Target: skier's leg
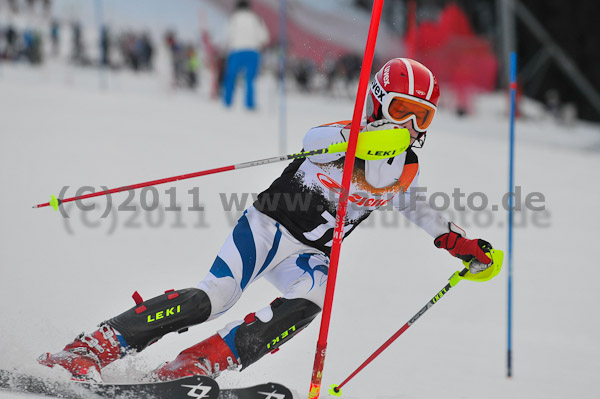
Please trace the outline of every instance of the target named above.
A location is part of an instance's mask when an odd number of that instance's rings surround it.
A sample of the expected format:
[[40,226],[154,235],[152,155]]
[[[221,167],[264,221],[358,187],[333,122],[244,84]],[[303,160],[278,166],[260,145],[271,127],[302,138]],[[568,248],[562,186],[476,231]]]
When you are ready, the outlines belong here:
[[82,334],[56,354],[44,354],[39,358],[39,362],[50,367],[58,365],[68,370],[78,379],[99,379],[101,369],[131,351],[140,351],[170,332],[177,331],[181,332],[192,326],[218,316],[231,307],[240,297],[243,290],[256,278],[267,272],[285,256],[280,254],[280,250],[289,251],[286,245],[279,245],[281,235],[276,222],[251,207],[241,218],[221,249],[207,277],[195,288],[190,288],[177,291],[168,291],[164,294],[146,301],[136,298],[136,306],[113,318],[100,324],[99,329],[87,335]]
[[224,86],[224,102],[227,107],[232,106],[233,96],[234,92],[236,83],[237,76],[239,72],[240,67],[239,56],[239,52],[232,52],[227,58],[225,67]]
[[288,299],[303,298],[312,302],[322,308],[324,302],[329,266],[329,257],[322,253],[311,249],[311,252],[305,251],[310,248],[305,246],[305,250],[301,253],[293,257],[288,258],[265,276],[266,279],[284,294],[284,298]]
[[255,79],[257,75],[259,68],[260,59],[260,55],[258,51],[244,51],[245,62],[246,84],[246,105],[248,109],[255,109],[255,100],[254,87]]
[[[306,253],[291,255],[264,276],[285,294],[283,298],[278,298],[265,308],[257,312],[247,315],[244,320],[230,323],[215,335],[185,350],[172,362],[162,366],[155,371],[155,378],[162,380],[169,380],[192,374],[202,374],[216,377],[222,369],[240,366],[245,368],[254,363],[268,353],[277,351],[281,345],[309,324],[321,310],[325,292],[328,268],[328,259],[324,254]],[[297,248],[302,249],[302,244],[296,242]]]
[[211,303],[211,312],[209,320],[215,319],[224,313],[234,305],[248,286],[261,277],[267,275],[284,260],[291,255],[303,249],[303,245],[291,237],[290,233],[271,218],[258,211],[254,207],[250,207],[240,218],[236,226],[218,254],[208,274],[196,287],[207,293]]
[[218,332],[240,360],[241,366],[245,368],[254,363],[268,353],[277,351],[282,344],[286,342],[309,324],[318,314],[323,306],[328,272],[329,258],[321,253],[314,253],[315,250],[300,244],[304,249],[314,252],[295,254],[287,258],[266,274],[265,278],[284,294],[282,298],[278,298],[265,308],[257,312],[247,315],[243,321],[231,323]]
[[209,318],[211,306],[208,297],[204,292],[196,288],[189,288],[176,291],[170,290],[159,296],[143,302],[138,294],[134,295],[137,305],[125,312],[107,321],[101,323],[98,329],[89,334],[81,334],[59,352],[54,354],[46,353],[37,360],[42,364],[51,367],[57,365],[66,369],[73,374],[74,379],[85,379],[100,380],[100,370],[129,352],[142,350],[168,333],[175,331],[183,332],[189,327],[203,322]]

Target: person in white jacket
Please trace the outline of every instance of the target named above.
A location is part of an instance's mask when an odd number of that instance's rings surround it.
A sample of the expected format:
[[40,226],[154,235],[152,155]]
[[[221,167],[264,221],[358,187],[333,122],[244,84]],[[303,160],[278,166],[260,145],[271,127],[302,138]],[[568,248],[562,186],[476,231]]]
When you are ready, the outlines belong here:
[[260,51],[269,41],[269,33],[264,23],[257,14],[253,12],[247,0],[239,0],[235,10],[230,19],[227,29],[227,48],[228,54],[226,62],[224,78],[224,102],[227,107],[231,106],[233,99],[237,77],[241,72],[245,72],[246,86],[245,106],[249,109],[255,109],[254,81],[258,73],[260,62]]
[[[263,277],[283,293],[263,308],[247,315],[244,319],[230,322],[211,336],[181,352],[174,360],[159,367],[151,374],[158,380],[171,380],[190,375],[205,375],[216,377],[225,369],[245,369],[269,353],[273,353],[311,323],[323,308],[338,201],[340,197],[345,153],[334,153],[293,160],[244,213],[218,253],[207,275],[194,287],[168,292],[145,301],[135,292],[136,306],[100,324],[98,329],[90,334],[82,334],[56,354],[44,354],[39,360],[43,365],[64,367],[78,379],[99,378],[102,368],[128,354],[141,351],[168,333],[185,331],[189,327],[219,318],[235,305],[249,286]],[[453,256],[470,263],[470,273],[481,273],[493,263],[484,250],[492,246],[484,240],[467,238],[465,233],[426,202],[418,183],[419,163],[415,150],[423,145],[426,133],[436,112],[439,93],[437,81],[429,69],[415,60],[396,58],[385,64],[372,81],[367,107],[367,118],[360,128],[369,131],[405,128],[411,133],[411,144],[407,151],[387,159],[375,160],[356,159],[349,191],[348,213],[344,223],[344,239],[376,209],[385,206],[397,210],[431,237],[435,247],[446,250]],[[348,140],[348,120],[314,127],[304,136],[304,151],[325,148],[330,144]],[[410,250],[412,235],[398,233],[397,245],[391,251]],[[379,273],[385,279],[386,265],[356,264],[365,273]],[[355,323],[360,323],[360,314],[356,313]],[[359,240],[348,245],[362,245]]]

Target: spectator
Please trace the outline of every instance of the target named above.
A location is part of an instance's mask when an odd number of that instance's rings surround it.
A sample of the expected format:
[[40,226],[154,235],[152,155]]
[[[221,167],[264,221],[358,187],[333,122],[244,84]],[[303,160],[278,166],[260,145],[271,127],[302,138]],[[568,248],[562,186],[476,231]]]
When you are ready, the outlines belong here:
[[198,71],[200,67],[200,61],[197,55],[196,51],[193,46],[189,45],[186,50],[187,56],[186,64],[187,68],[186,67],[187,77],[187,84],[190,89],[195,89],[198,85],[199,81],[198,80]]
[[23,54],[28,61],[32,64],[41,64],[42,60],[41,47],[41,35],[37,32],[30,29],[26,29],[23,34],[23,39],[24,45]]
[[146,32],[141,34],[138,45],[140,54],[141,62],[143,69],[148,70],[153,70],[153,61],[154,47],[151,39],[149,33]]
[[309,92],[311,89],[311,83],[314,73],[315,69],[314,62],[308,59],[300,59],[293,63],[293,74],[296,82],[300,90],[304,92]]
[[269,42],[269,34],[264,23],[252,10],[249,1],[245,0],[239,0],[235,10],[230,19],[227,31],[227,47],[228,53],[225,70],[224,83],[224,102],[227,107],[231,106],[237,77],[240,72],[244,71],[246,80],[246,98],[245,102],[248,109],[255,109],[254,86],[254,81],[257,74],[260,62],[260,50]]
[[86,62],[85,51],[83,43],[82,30],[81,24],[78,22],[72,22],[72,58],[73,62],[84,65]]
[[18,56],[18,50],[17,46],[18,34],[15,28],[10,24],[6,29],[4,33],[5,37],[5,47],[4,51],[3,58],[10,60],[15,60]]
[[111,67],[110,52],[110,45],[111,47],[110,34],[107,26],[102,26],[100,33],[100,66]]
[[173,86],[179,86],[179,83],[183,74],[184,67],[183,66],[183,56],[182,58],[183,47],[179,41],[174,31],[168,31],[165,35],[165,41],[170,51],[171,56],[172,68],[173,76],[172,74]]
[[55,57],[59,54],[60,34],[60,26],[58,20],[54,19],[53,19],[51,23],[51,32],[52,52]]
[[19,6],[17,1],[15,0],[7,0],[8,2],[9,9],[14,13],[18,13],[19,11]]
[[50,0],[42,0],[43,4],[43,9],[44,13],[46,16],[50,16],[51,15],[52,7],[52,1]]

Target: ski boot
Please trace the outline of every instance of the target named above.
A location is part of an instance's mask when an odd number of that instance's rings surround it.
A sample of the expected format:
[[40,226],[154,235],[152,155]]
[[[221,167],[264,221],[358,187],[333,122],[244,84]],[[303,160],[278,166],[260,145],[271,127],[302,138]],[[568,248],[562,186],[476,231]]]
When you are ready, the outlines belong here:
[[122,356],[122,349],[114,329],[106,324],[102,324],[99,329],[89,335],[81,334],[72,342],[66,345],[63,350],[55,354],[45,353],[37,359],[40,364],[50,367],[59,366],[70,372],[73,380],[101,382],[101,369],[113,362]]
[[207,339],[181,352],[174,361],[165,363],[152,372],[151,378],[155,380],[166,381],[193,375],[205,375],[215,379],[225,369],[234,369],[238,367],[239,363],[232,351],[219,334],[215,334]]
[[280,346],[308,325],[320,311],[320,307],[308,300],[302,298],[292,299],[277,298],[269,306],[254,313],[248,314],[243,320],[230,323],[209,338],[181,352],[173,362],[164,364],[154,371],[150,377],[155,380],[165,381],[192,375],[204,375],[215,378],[225,369],[245,368],[254,363],[267,354],[277,352]]
[[136,306],[109,320],[100,324],[100,328],[91,334],[87,335],[82,334],[60,352],[53,354],[46,353],[38,359],[39,363],[51,367],[58,365],[71,372],[74,379],[83,380],[99,380],[101,376],[101,369],[128,353],[140,352],[148,346],[162,338],[165,334],[176,331],[181,332],[186,331],[188,327],[204,322],[210,315],[210,301],[206,293],[196,288],[177,290],[168,290],[163,294],[151,299],[144,301],[136,290],[133,296]]

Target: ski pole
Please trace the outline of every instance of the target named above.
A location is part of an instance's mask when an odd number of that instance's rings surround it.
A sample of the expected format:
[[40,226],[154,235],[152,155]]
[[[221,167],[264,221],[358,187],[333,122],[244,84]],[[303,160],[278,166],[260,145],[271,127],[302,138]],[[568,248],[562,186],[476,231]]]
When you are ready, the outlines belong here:
[[[242,163],[191,173],[129,185],[69,198],[57,199],[53,194],[49,202],[36,205],[32,208],[40,208],[49,206],[57,211],[59,205],[68,202],[117,193],[150,186],[228,171],[251,167],[323,154],[345,152],[349,142],[333,143],[325,148],[269,158]],[[356,155],[367,160],[373,160],[389,158],[398,155],[406,150],[410,143],[410,134],[407,129],[391,129],[361,132]]]
[[461,272],[457,271],[449,278],[449,282],[421,309],[391,337],[382,345],[349,376],[343,382],[338,385],[334,384],[330,386],[329,393],[334,396],[341,396],[341,388],[353,378],[386,349],[427,311],[445,295],[450,289],[458,284],[461,280],[466,279],[471,281],[480,282],[487,281],[494,277],[500,272],[503,262],[503,251],[497,250],[490,248],[486,248],[486,253],[492,260],[492,264],[482,272],[475,274],[469,273],[469,266],[470,262],[462,262],[466,266]]
[[455,286],[468,271],[468,268],[465,267],[462,271],[456,272],[449,278],[449,282],[422,308],[418,312],[381,346],[339,385],[332,385],[329,390],[330,395],[341,396],[341,388],[361,371],[387,348],[415,322],[430,308],[442,298],[451,288]]

